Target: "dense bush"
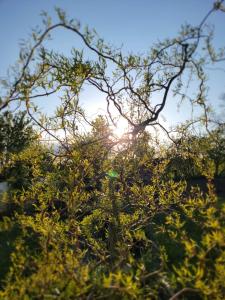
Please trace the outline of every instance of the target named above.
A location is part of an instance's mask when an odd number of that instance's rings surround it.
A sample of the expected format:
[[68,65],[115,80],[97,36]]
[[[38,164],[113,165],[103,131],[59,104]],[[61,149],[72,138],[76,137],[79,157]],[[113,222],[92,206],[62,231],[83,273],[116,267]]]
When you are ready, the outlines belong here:
[[[24,189],[9,193],[10,200],[16,208],[10,217],[3,216],[1,222],[1,240],[7,239],[10,246],[4,245],[0,251],[6,258],[1,275],[1,299],[47,299],[51,298],[66,299],[166,299],[175,297],[177,292],[186,299],[223,299],[224,294],[225,258],[224,220],[225,206],[218,205],[218,200],[211,182],[214,170],[204,170],[208,175],[208,191],[204,193],[196,187],[187,192],[185,181],[173,181],[167,172],[169,161],[166,157],[160,159],[148,145],[145,134],[141,140],[120,152],[114,154],[108,150],[104,139],[93,147],[73,145],[69,159],[62,156],[50,161],[48,168],[42,169],[46,156],[36,152],[36,148],[29,148],[23,153],[31,165],[32,176],[29,175],[30,184]],[[105,151],[105,155],[98,156],[100,152]],[[88,141],[93,138],[90,134]]]

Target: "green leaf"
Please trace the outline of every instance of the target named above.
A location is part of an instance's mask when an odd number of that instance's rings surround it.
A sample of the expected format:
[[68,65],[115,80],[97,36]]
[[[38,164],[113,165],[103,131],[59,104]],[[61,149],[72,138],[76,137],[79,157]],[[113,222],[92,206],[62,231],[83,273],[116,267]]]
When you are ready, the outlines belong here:
[[113,178],[117,178],[119,175],[116,171],[110,170],[110,171],[106,173],[109,177]]

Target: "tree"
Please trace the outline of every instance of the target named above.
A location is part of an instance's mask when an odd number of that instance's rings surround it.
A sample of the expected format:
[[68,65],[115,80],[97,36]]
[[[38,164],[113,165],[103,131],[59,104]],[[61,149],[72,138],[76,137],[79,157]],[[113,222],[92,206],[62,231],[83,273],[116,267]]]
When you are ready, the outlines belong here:
[[[148,126],[158,126],[170,134],[159,122],[159,117],[171,95],[178,96],[189,101],[194,105],[198,105],[204,113],[200,118],[208,128],[209,120],[207,116],[209,109],[206,100],[207,83],[206,70],[208,63],[205,57],[211,62],[224,61],[223,52],[216,53],[212,46],[213,33],[207,29],[206,22],[210,15],[219,10],[223,11],[223,1],[216,1],[213,7],[197,27],[187,25],[182,27],[178,36],[173,39],[168,39],[153,46],[148,55],[144,57],[123,54],[121,49],[117,49],[109,46],[92,31],[88,28],[81,29],[80,23],[74,20],[68,20],[65,13],[57,8],[59,23],[51,24],[51,19],[46,13],[43,20],[45,27],[42,33],[33,31],[33,40],[30,47],[22,47],[19,63],[20,67],[15,74],[14,83],[8,87],[8,91],[1,99],[0,109],[4,109],[13,102],[25,101],[27,111],[33,121],[50,135],[56,138],[53,131],[59,128],[69,131],[77,127],[78,122],[89,122],[79,107],[80,90],[88,84],[100,91],[105,96],[108,106],[109,117],[114,124],[112,112],[110,107],[114,106],[120,115],[126,119],[131,128],[131,132],[136,135]],[[47,49],[43,43],[56,28],[62,28],[71,32],[80,37],[83,44],[97,59],[86,59],[82,50],[74,49],[70,58]],[[57,110],[54,122],[50,125],[46,118],[38,119],[34,112],[37,108],[34,103],[35,99],[59,92],[62,91],[62,104]],[[198,86],[196,94],[192,96],[185,93],[186,88],[190,82],[182,79],[191,77]],[[159,103],[154,103],[154,98],[160,98]],[[71,134],[75,134],[75,129]]]
[[225,174],[225,141],[224,130],[224,126],[218,126],[217,128],[212,131],[208,139],[209,146],[207,150],[208,155],[209,159],[213,160],[215,169],[215,177],[217,177]]
[[219,125],[209,132],[199,135],[186,131],[185,136],[182,133],[180,137],[177,137],[176,143],[170,146],[170,149],[167,154],[170,160],[168,167],[168,172],[171,172],[171,176],[172,175],[179,178],[185,178],[187,179],[193,177],[198,176],[202,174],[202,170],[206,164],[211,165],[211,169],[214,177],[218,177],[224,174],[224,152],[225,148],[224,141],[224,132],[223,125]]
[[28,146],[32,141],[35,137],[34,132],[30,124],[30,120],[26,119],[26,112],[20,112],[14,115],[8,111],[4,111],[0,116],[0,151],[2,155],[4,155],[6,162],[8,156],[12,153],[18,153]]
[[34,164],[42,164],[42,169],[51,168],[51,159],[47,152],[46,154],[45,146],[39,142],[38,135],[33,126],[30,119],[26,117],[26,112],[23,111],[13,114],[7,110],[0,115],[0,160],[1,180],[7,182],[12,189],[19,189],[24,188],[31,183],[33,176],[33,172]]
[[[124,55],[121,50],[111,48],[87,28],[82,31],[78,22],[68,20],[63,12],[57,8],[59,23],[52,25],[47,15],[44,22],[46,27],[42,33],[33,32],[34,44],[29,48],[21,51],[20,60],[21,68],[5,96],[1,98],[1,110],[17,101],[25,103],[28,115],[36,125],[61,144],[54,153],[49,148],[37,147],[39,140],[14,156],[14,161],[22,161],[22,166],[29,163],[29,182],[11,194],[18,208],[11,217],[3,215],[0,221],[0,238],[4,245],[10,240],[7,255],[8,259],[1,277],[0,297],[4,299],[47,299],[51,298],[66,299],[174,299],[181,297],[188,299],[224,299],[225,252],[224,225],[225,206],[219,203],[212,184],[212,172],[211,163],[198,165],[200,172],[208,178],[207,189],[204,193],[199,188],[193,187],[188,192],[185,180],[176,181],[168,176],[168,166],[175,154],[168,155],[158,147],[153,147],[152,136],[145,130],[148,125],[158,126],[164,130],[158,119],[171,93],[185,97],[182,91],[185,85],[182,75],[190,73],[197,78],[199,86],[196,97],[190,99],[203,108],[204,116],[199,117],[209,131],[208,108],[205,101],[205,62],[198,51],[203,42],[207,45],[205,54],[212,60],[224,59],[222,55],[215,54],[211,47],[212,36],[204,26],[208,17],[214,12],[223,9],[221,1],[216,3],[198,27],[185,26],[177,38],[159,43],[153,48],[148,56]],[[75,48],[70,59],[45,48],[43,42],[54,29],[59,27],[71,31],[82,39],[85,46],[97,59],[86,59],[82,51]],[[100,116],[93,122],[88,119],[79,104],[79,95],[87,82],[105,95],[108,106],[108,119]],[[61,104],[57,109],[55,116],[50,119],[39,113],[33,102],[37,98],[56,93],[60,90]],[[116,122],[110,107],[112,103],[121,116],[126,119],[130,127],[127,134],[115,140],[109,126]],[[194,149],[194,155],[202,158],[199,145],[208,141],[191,136],[185,141],[183,136],[184,143],[178,148],[183,156]],[[93,128],[87,135],[78,130],[81,123]],[[162,93],[158,104],[151,101],[157,92]],[[56,135],[60,129],[64,134],[63,139]],[[173,138],[177,147],[180,141]],[[4,255],[5,248],[0,247]]]
[[23,174],[26,168],[25,168],[17,163],[17,164],[13,166],[12,159],[13,156],[17,155],[27,148],[33,143],[36,138],[35,133],[30,123],[30,120],[26,118],[26,112],[20,112],[14,115],[8,111],[4,111],[0,116],[0,160],[1,180],[8,180],[12,175],[15,181],[21,181],[25,177],[30,177]]

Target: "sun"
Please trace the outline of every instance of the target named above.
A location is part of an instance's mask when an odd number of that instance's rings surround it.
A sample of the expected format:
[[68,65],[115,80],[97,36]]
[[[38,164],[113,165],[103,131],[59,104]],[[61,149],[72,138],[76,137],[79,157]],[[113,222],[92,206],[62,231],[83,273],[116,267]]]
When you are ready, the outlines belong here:
[[128,132],[128,123],[126,119],[125,121],[125,119],[121,117],[121,119],[120,117],[116,123],[116,126],[113,126],[112,131],[113,131],[113,135],[117,138],[119,138],[124,137],[122,136]]

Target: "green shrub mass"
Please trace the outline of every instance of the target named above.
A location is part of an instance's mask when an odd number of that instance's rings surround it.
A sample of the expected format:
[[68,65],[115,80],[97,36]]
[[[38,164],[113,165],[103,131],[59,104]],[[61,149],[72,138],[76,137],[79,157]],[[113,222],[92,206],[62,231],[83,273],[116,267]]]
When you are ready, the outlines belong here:
[[[49,154],[49,148],[45,148],[37,139],[21,150],[10,154],[4,166],[4,170],[20,165],[23,181],[11,187],[2,197],[1,202],[5,204],[1,211],[0,253],[1,283],[0,299],[162,299],[224,299],[225,291],[225,207],[222,194],[218,199],[213,182],[215,171],[215,165],[209,157],[192,155],[190,166],[194,164],[198,177],[200,173],[207,186],[204,190],[197,186],[187,187],[189,178],[183,179],[175,173],[176,161],[171,149],[157,149],[150,145],[150,136],[145,132],[128,146],[113,152],[104,138],[91,143],[97,132],[92,132],[86,138],[88,143],[78,142],[71,146],[69,156],[60,146],[56,156]],[[179,157],[187,163],[187,155],[183,147]],[[180,162],[177,168],[181,173]]]

